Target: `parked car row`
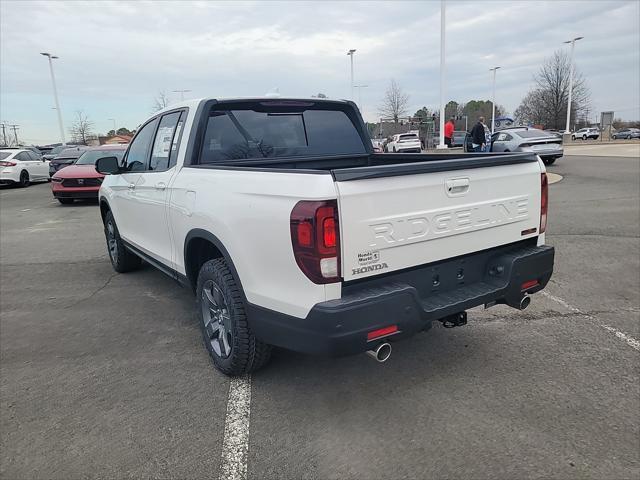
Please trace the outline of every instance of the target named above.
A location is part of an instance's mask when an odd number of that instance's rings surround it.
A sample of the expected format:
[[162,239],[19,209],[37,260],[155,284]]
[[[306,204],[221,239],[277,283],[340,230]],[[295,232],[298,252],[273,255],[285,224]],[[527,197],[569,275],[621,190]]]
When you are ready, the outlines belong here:
[[128,144],[119,144],[94,147],[71,145],[65,145],[54,147],[42,156],[35,147],[13,148],[0,148],[0,184],[9,185],[13,184],[25,187],[33,182],[44,181],[51,181],[52,194],[61,204],[70,204],[76,199],[97,199],[99,190],[104,176],[96,171],[95,166],[97,159],[105,157],[115,157],[120,163]]

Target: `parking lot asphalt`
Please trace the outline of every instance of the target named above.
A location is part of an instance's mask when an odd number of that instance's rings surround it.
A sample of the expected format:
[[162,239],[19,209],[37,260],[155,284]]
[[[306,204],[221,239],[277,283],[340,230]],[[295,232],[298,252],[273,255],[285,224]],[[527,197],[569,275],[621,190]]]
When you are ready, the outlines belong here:
[[[564,178],[550,187],[550,212],[547,242],[557,247],[555,273],[544,294],[536,294],[529,309],[521,313],[503,306],[471,310],[467,327],[452,329],[438,327],[396,345],[388,363],[378,364],[365,355],[328,360],[277,350],[270,366],[252,375],[248,458],[246,464],[247,478],[361,479],[404,478],[636,478],[640,477],[640,352],[632,340],[640,338],[640,161],[636,158],[571,156],[559,159],[550,169]],[[60,205],[51,198],[48,184],[0,189],[0,478],[218,478],[230,380],[214,370],[201,342],[192,294],[149,266],[128,275],[114,274],[108,260],[96,204]]]

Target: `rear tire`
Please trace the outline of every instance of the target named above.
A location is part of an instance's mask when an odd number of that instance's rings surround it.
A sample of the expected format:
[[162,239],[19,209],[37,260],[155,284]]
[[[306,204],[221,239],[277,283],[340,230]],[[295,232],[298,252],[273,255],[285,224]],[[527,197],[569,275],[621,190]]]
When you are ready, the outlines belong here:
[[542,159],[544,164],[547,165],[552,165],[556,160],[555,156],[550,158],[548,157]]
[[31,184],[30,183],[29,175],[27,171],[23,170],[20,175],[19,186],[22,187],[27,187]]
[[70,198],[58,198],[58,200],[61,204],[65,205],[72,204],[74,201],[74,199]]
[[571,137],[572,141],[575,141],[576,139],[575,135],[572,135]]
[[586,141],[587,140],[587,136],[585,135],[583,135],[582,138],[583,141]]
[[250,329],[244,305],[241,287],[236,282],[225,260],[220,257],[204,263],[199,272],[196,291],[196,300],[200,317],[200,325],[206,349],[209,353],[216,368],[226,375],[233,376],[243,375],[255,371],[267,364],[271,354],[271,346],[256,339]]
[[104,228],[108,251],[112,266],[115,271],[119,273],[125,273],[139,268],[142,262],[140,258],[126,248],[119,234],[112,212],[108,211],[105,217]]

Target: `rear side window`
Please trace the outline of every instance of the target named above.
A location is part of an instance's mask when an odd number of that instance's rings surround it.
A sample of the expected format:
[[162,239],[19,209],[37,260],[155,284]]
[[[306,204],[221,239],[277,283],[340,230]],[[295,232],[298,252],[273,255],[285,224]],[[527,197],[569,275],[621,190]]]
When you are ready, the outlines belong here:
[[158,122],[158,117],[142,127],[130,145],[126,160],[125,168],[129,171],[142,171],[147,170],[151,145]]
[[361,154],[366,153],[364,144],[354,124],[344,111],[316,108],[275,108],[274,111],[260,111],[249,109],[233,109],[212,111],[208,120],[201,152],[200,163],[215,163],[229,160],[320,155]]
[[31,159],[27,153],[28,152],[19,152],[15,157],[17,160],[22,161],[31,161]]
[[177,149],[177,145],[173,142],[177,124],[180,118],[181,112],[175,112],[163,116],[158,127],[153,146],[149,166],[149,170],[167,170],[169,167],[169,160],[173,150]]

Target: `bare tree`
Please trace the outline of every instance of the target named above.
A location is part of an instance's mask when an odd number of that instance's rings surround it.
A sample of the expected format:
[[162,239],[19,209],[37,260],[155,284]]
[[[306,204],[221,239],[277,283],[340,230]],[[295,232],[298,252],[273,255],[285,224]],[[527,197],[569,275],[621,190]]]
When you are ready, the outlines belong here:
[[388,118],[393,118],[394,122],[398,122],[399,117],[406,115],[408,109],[409,99],[409,95],[404,92],[398,83],[393,79],[392,79],[385,93],[382,103],[379,108],[378,111],[381,116]]
[[[516,119],[521,122],[541,124],[548,128],[560,129],[565,127],[571,66],[569,55],[562,51],[556,51],[552,57],[546,59],[539,71],[534,77],[535,86],[525,97],[515,113]],[[589,108],[590,100],[590,91],[582,74],[574,69],[574,77],[572,94],[571,113],[572,122],[575,122],[578,116]]]
[[157,95],[154,99],[153,112],[156,112],[161,110],[165,108],[169,105],[169,97],[166,92],[164,90],[160,91],[159,91]]
[[94,124],[82,111],[76,111],[76,116],[74,121],[72,125],[69,130],[74,142],[79,143],[86,145],[88,140],[94,136],[93,130]]

